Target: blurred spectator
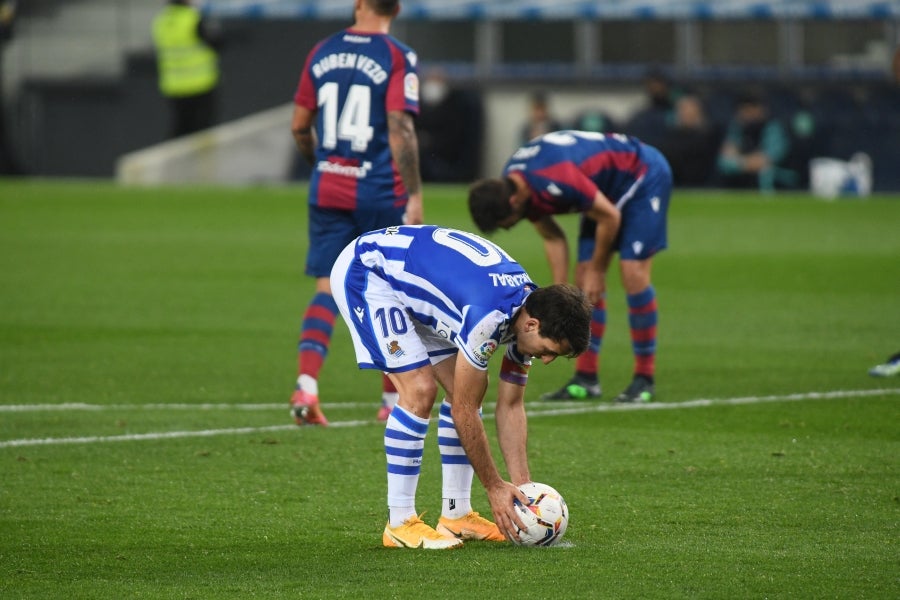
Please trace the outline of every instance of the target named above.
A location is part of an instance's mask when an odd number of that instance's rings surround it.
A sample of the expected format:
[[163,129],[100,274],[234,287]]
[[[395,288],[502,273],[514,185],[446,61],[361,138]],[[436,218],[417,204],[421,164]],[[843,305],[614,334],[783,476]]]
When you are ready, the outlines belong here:
[[520,134],[520,143],[524,144],[533,139],[547,133],[563,129],[562,125],[551,113],[548,100],[546,96],[543,92],[534,92],[531,97],[527,122],[522,126]]
[[790,150],[790,138],[784,126],[776,119],[770,117],[765,102],[756,94],[746,93],[738,99],[734,115],[728,125],[717,159],[717,173],[719,184],[728,187],[757,187],[763,191],[770,191],[778,187],[794,187],[797,183],[797,173],[782,165]]
[[800,106],[790,115],[787,127],[790,139],[790,148],[781,165],[792,173],[793,187],[800,189],[808,188],[810,182],[809,177],[810,162],[816,153],[820,153],[825,144],[824,137],[811,110],[804,106]]
[[5,96],[3,89],[3,75],[2,71],[3,61],[3,51],[7,42],[12,36],[16,13],[16,0],[1,0],[0,5],[0,174],[8,175],[21,173],[10,148],[8,144],[6,128],[6,112],[3,104]]
[[629,120],[624,129],[626,133],[636,136],[645,142],[655,146],[663,145],[666,129],[672,123],[676,94],[673,90],[669,79],[664,72],[658,69],[651,69],[644,76],[643,83],[646,100],[645,106],[637,111]]
[[668,76],[662,71],[658,69],[651,69],[646,74],[643,81],[645,92],[649,101],[649,108],[662,111],[670,111],[674,108],[676,96]]
[[716,161],[721,141],[721,131],[707,117],[704,106],[699,96],[688,92],[675,102],[672,122],[665,130],[665,135],[660,143],[659,148],[669,161],[673,171],[674,185],[679,186],[703,186],[711,183],[715,169]]
[[192,0],[168,0],[166,5],[153,20],[152,33],[157,52],[160,92],[168,99],[172,113],[171,137],[177,137],[208,128],[216,123],[217,113],[217,89],[220,77],[217,50],[220,42],[202,18],[200,11],[192,4]]
[[469,182],[478,177],[483,137],[484,121],[482,102],[478,92],[451,87],[443,69],[435,68],[427,72],[422,84],[420,102],[420,116],[416,123],[419,140],[420,166],[423,181],[448,182]]
[[4,41],[8,40],[11,36],[16,13],[16,6],[17,2],[14,0],[3,0],[0,4],[0,40]]
[[618,131],[618,127],[608,114],[600,110],[592,109],[588,109],[578,114],[574,119],[571,128],[580,131],[586,131],[598,133],[606,133]]
[[900,85],[900,45],[898,45],[895,50],[892,61],[892,78],[894,83]]

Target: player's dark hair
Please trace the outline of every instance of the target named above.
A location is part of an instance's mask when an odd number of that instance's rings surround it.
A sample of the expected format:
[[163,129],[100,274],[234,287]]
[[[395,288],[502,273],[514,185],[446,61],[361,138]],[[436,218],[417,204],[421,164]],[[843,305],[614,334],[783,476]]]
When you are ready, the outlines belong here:
[[499,227],[499,223],[513,215],[513,208],[510,202],[510,197],[515,193],[515,186],[510,178],[501,179],[481,179],[472,184],[469,189],[468,204],[471,216],[475,224],[482,233],[492,233]]
[[560,343],[567,342],[571,350],[570,357],[578,356],[586,350],[589,344],[590,324],[593,308],[582,291],[573,285],[566,283],[536,289],[526,298],[525,309],[530,316],[540,320],[539,335]]
[[381,16],[394,16],[397,12],[400,4],[399,0],[366,0],[366,1],[375,13]]

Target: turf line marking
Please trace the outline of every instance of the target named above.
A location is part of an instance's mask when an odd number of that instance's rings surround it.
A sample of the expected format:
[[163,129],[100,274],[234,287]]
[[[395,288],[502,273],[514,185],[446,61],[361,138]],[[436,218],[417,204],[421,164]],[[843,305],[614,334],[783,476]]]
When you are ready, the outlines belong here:
[[783,402],[792,402],[810,400],[822,400],[891,395],[900,395],[900,388],[889,388],[885,389],[855,390],[843,390],[827,392],[814,392],[764,396],[754,396],[718,399],[698,399],[679,402],[665,403],[661,402],[645,403],[624,403],[602,404],[584,406],[584,402],[572,402],[558,403],[569,405],[558,409],[533,412],[529,410],[527,415],[551,415],[582,414],[586,413],[639,410],[665,410],[719,406],[726,406]]
[[[646,410],[667,410],[716,406],[726,406],[812,400],[822,400],[889,395],[900,395],[900,388],[799,393],[783,395],[754,396],[718,399],[699,399],[674,403],[616,404],[587,404],[583,402],[560,402],[557,408],[535,410],[536,403],[526,404],[528,417],[593,413],[600,412]],[[296,430],[300,428],[293,424],[191,431],[156,432],[139,434],[58,438],[37,438],[0,441],[0,448],[48,445],[85,444],[115,442],[187,438]],[[375,420],[332,421],[328,427],[354,427],[377,424]],[[79,407],[74,410],[98,410],[111,407],[102,405],[72,404],[68,405],[53,405],[58,410],[66,406]],[[218,408],[250,405],[217,405],[175,405],[195,408],[205,406]],[[52,405],[16,405],[3,407],[7,413],[15,409],[30,406],[48,407]],[[153,404],[143,406],[161,408],[169,405]],[[493,418],[493,414],[484,414],[485,418]],[[324,405],[329,409],[340,405]],[[252,405],[270,407],[274,405]],[[539,406],[549,406],[542,402]],[[278,408],[285,408],[279,403]],[[371,406],[371,402],[364,405]]]
[[[62,403],[58,404],[42,404],[8,405],[0,406],[0,412],[78,411],[137,410],[167,410],[171,411],[182,410],[191,410],[210,411],[219,410],[252,411],[281,409],[288,410],[288,403],[276,404],[270,403],[266,404],[252,403],[237,404],[219,403],[190,404],[186,403],[113,404],[109,405],[81,403]],[[365,406],[375,406],[375,403],[347,403],[347,407],[359,408]]]
[[[637,410],[682,408],[698,406],[709,406],[719,404],[739,404],[814,399],[840,398],[879,395],[893,395],[900,394],[900,388],[865,390],[850,390],[826,392],[814,392],[786,395],[760,396],[726,399],[701,399],[672,403],[622,404],[594,404],[589,401],[526,401],[526,407],[544,406],[561,408],[578,407],[577,412],[603,412],[613,410]],[[0,405],[0,413],[9,412],[106,411],[215,411],[219,410],[242,411],[250,411],[287,410],[287,403],[199,403],[96,404],[84,403],[46,403],[36,404]],[[376,402],[339,402],[335,403],[323,403],[323,407],[331,411],[345,409],[357,409],[377,406]],[[484,407],[493,407],[494,403],[486,402]]]
[[[47,445],[86,444],[109,442],[137,441],[187,438],[267,432],[294,430],[299,429],[296,424],[268,426],[187,431],[157,432],[141,434],[131,434],[108,436],[95,436],[60,438],[42,438],[0,441],[0,448]],[[376,421],[357,420],[353,421],[331,422],[328,427],[353,427],[370,424]]]

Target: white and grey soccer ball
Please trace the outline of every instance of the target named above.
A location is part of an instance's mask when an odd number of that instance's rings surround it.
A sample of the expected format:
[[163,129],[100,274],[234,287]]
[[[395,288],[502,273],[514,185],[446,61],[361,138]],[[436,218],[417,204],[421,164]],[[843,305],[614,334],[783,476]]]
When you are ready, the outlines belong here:
[[558,543],[564,535],[568,525],[569,513],[565,500],[552,486],[535,482],[528,482],[517,487],[532,501],[530,505],[524,506],[517,502],[515,506],[520,518],[526,527],[517,531],[519,539],[516,545],[525,546],[552,546]]

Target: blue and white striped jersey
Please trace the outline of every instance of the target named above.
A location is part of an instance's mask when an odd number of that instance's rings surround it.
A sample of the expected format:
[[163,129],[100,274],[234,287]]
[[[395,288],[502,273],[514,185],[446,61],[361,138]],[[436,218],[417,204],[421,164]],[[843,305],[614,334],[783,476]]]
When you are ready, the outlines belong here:
[[448,339],[458,347],[473,366],[483,370],[487,369],[488,361],[500,344],[507,344],[506,355],[515,362],[529,366],[532,357],[518,353],[510,329],[511,320],[524,303],[529,293],[537,287],[521,265],[495,244],[471,233],[429,225],[391,227],[370,232],[359,237],[355,247],[355,255],[364,266],[387,282],[396,292],[410,315],[442,337]]

